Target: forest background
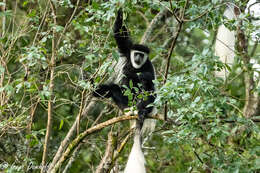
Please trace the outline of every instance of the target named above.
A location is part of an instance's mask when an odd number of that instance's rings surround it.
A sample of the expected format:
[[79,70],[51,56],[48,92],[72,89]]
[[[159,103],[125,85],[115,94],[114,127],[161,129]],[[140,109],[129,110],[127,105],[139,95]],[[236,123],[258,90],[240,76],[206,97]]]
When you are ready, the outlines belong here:
[[[148,45],[151,49],[150,58],[156,69],[157,77],[155,81],[157,98],[154,104],[158,110],[156,130],[145,138],[143,150],[145,155],[147,172],[161,172],[165,173],[180,172],[233,172],[260,172],[260,137],[259,133],[260,111],[259,100],[260,90],[259,77],[253,64],[260,64],[259,26],[254,23],[260,18],[247,11],[251,7],[260,3],[256,1],[249,8],[247,0],[226,1],[222,0],[179,0],[175,1],[143,0],[110,0],[83,1],[77,0],[1,0],[0,5],[0,121],[0,172],[70,172],[118,172],[123,170],[132,145],[132,134],[128,120],[137,118],[135,116],[123,115],[110,100],[94,99],[91,94],[95,88],[113,75],[113,66],[119,57],[113,35],[112,29],[117,11],[122,6],[124,10],[125,22],[133,40]],[[233,64],[221,62],[214,49],[218,27],[223,24],[236,34],[235,58]],[[233,6],[236,19],[228,19],[223,15],[226,8]],[[226,71],[225,77],[216,77],[216,71]]]

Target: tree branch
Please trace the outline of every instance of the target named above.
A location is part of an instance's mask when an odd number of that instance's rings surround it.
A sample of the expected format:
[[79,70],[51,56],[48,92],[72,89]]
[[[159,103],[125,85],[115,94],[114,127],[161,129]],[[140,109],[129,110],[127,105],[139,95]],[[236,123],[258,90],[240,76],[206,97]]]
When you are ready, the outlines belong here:
[[113,134],[112,130],[111,130],[108,135],[108,137],[106,149],[104,156],[102,159],[102,160],[97,168],[96,172],[94,173],[102,173],[109,172],[109,168],[110,168],[113,161],[113,157],[116,141],[115,143],[115,138]]
[[62,173],[67,173],[72,164],[75,160],[77,156],[78,152],[79,152],[82,145],[82,143],[80,143],[73,152],[73,153],[68,162]]
[[[61,143],[50,165],[49,164],[48,172],[50,172],[53,168],[54,166],[58,161],[62,155],[64,151],[75,135],[76,134],[77,126],[79,119],[84,120],[87,116],[89,111],[93,109],[95,107],[96,103],[96,101],[94,100],[92,100],[91,101],[92,97],[87,97],[89,98],[85,101],[85,105],[87,105],[87,106],[84,110],[82,114],[82,117],[79,113],[78,115],[69,131],[68,132],[66,136]],[[89,100],[91,100],[90,102],[88,103]]]
[[157,14],[150,23],[143,36],[141,40],[140,44],[146,44],[148,40],[152,37],[152,33],[156,28],[161,20],[162,20],[164,16],[166,16],[169,11],[167,10],[169,9],[164,8],[166,9],[164,9]]
[[59,38],[57,42],[57,46],[56,44],[57,48],[58,48],[59,45],[63,35],[64,35],[67,30],[67,29],[71,23],[71,22],[73,19],[75,15],[79,5],[80,0],[77,0],[76,7],[75,7],[71,16],[69,20],[66,24],[62,33]]
[[[178,28],[174,38],[171,45],[170,51],[167,58],[167,64],[165,72],[163,84],[165,84],[167,79],[170,65],[170,60],[174,49],[176,45],[177,40],[182,28],[182,26],[184,22],[184,18],[185,10],[188,4],[188,0],[186,0],[184,8],[180,14],[180,16],[179,17],[175,16],[176,19],[178,23],[177,29]],[[164,108],[164,119],[167,120],[167,114],[168,110],[167,103],[166,101]]]
[[[4,14],[2,17],[2,33],[0,33],[3,38],[5,34],[6,17]],[[4,12],[6,11],[6,0],[3,0],[4,5],[1,6],[1,11]]]
[[[244,116],[248,118],[251,117],[257,113],[257,111],[259,103],[259,95],[255,89],[256,84],[255,83],[253,79],[253,75],[252,68],[250,64],[250,57],[248,54],[248,41],[246,38],[246,36],[242,28],[243,26],[243,21],[239,21],[237,28],[237,49],[239,56],[241,56],[242,59],[244,64],[243,65],[244,73],[245,93],[245,103],[243,111]],[[237,9],[234,11],[239,14],[241,12]]]
[[[54,78],[54,74],[55,58],[55,40],[56,34],[55,29],[53,29],[52,48],[52,54],[50,62],[50,81],[49,85],[50,97],[48,101],[48,119],[46,131],[45,140],[43,151],[42,161],[41,165],[42,165],[41,173],[44,173],[45,171],[46,160],[47,158],[48,148],[50,137],[52,122],[52,111],[53,107],[52,103],[53,99]],[[49,0],[52,11],[52,13],[55,26],[57,22],[56,20],[56,16],[54,7],[51,1]]]
[[69,156],[74,149],[80,144],[85,137],[98,131],[106,127],[119,122],[128,120],[137,119],[138,117],[137,115],[133,116],[125,115],[127,116],[122,116],[113,118],[105,122],[99,124],[86,130],[82,133],[77,136],[77,138],[72,141],[66,150],[60,158],[59,160],[54,166],[52,170],[49,171],[52,173],[56,173],[61,166],[64,162]]

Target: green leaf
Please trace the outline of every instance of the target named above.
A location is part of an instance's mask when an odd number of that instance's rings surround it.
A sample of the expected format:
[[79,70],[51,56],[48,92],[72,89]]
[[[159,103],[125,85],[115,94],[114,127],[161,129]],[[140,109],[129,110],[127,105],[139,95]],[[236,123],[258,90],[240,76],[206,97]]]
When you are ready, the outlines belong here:
[[59,25],[55,25],[54,28],[56,31],[57,32],[62,32],[64,29],[64,27]]
[[260,170],[260,158],[257,158],[255,161],[254,165],[254,169],[258,170],[259,168]]
[[60,121],[59,130],[61,130],[62,126],[63,128],[64,120],[63,119]]
[[196,103],[200,101],[200,96],[197,96],[194,101]]
[[216,3],[220,0],[212,0],[212,4],[218,4]]
[[129,86],[131,90],[133,87],[133,83],[131,79],[129,82]]
[[30,2],[27,0],[23,2],[22,6],[24,7]]
[[118,61],[119,57],[119,53],[117,51],[113,50],[112,53],[113,58],[117,61]]
[[4,16],[8,17],[12,16],[12,11],[11,10],[7,10],[3,12],[0,12],[0,17],[6,17]]

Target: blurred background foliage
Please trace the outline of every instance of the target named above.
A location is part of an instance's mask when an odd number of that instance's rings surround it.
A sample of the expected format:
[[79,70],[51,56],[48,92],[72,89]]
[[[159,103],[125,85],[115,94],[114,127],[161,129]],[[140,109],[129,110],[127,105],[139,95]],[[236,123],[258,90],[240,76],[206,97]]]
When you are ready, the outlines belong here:
[[[66,0],[52,1],[55,6],[57,24],[55,24],[49,2],[45,0],[7,0],[0,3],[0,7],[7,6],[0,13],[1,36],[0,41],[0,73],[1,77],[0,92],[0,171],[9,173],[18,172],[41,172],[37,167],[41,163],[47,118],[48,101],[51,95],[49,86],[52,49],[52,39],[56,41],[55,54],[55,70],[53,104],[53,121],[47,163],[51,162],[62,140],[67,133],[79,112],[82,100],[82,92],[86,98],[100,82],[104,82],[113,72],[112,63],[118,59],[118,54],[112,31],[113,24],[117,10],[123,5],[125,16],[125,22],[135,42],[139,42],[152,19],[164,8],[175,9],[176,15],[185,5],[186,0],[170,1],[144,0],[113,0],[109,1],[103,0],[89,1]],[[243,117],[243,109],[245,97],[245,88],[241,58],[237,55],[229,76],[226,80],[215,77],[214,72],[226,66],[214,54],[214,46],[217,27],[224,22],[231,28],[237,25],[235,21],[225,21],[223,15],[227,2],[220,0],[190,0],[184,16],[188,19],[193,19],[208,11],[207,13],[196,20],[184,23],[171,59],[171,64],[167,81],[163,84],[166,61],[170,46],[165,46],[165,42],[175,34],[178,22],[170,15],[164,17],[147,42],[152,51],[150,57],[156,69],[157,75],[157,98],[155,104],[163,115],[164,104],[168,102],[168,121],[158,121],[155,132],[151,135],[145,144],[144,152],[147,162],[147,172],[161,172],[165,173],[180,172],[260,172],[260,149],[259,122]],[[80,150],[68,172],[94,172],[104,153],[106,146],[107,135],[111,128],[106,128],[84,140]],[[81,124],[81,131],[92,126],[102,109],[104,114],[98,121],[102,122],[118,115],[118,110],[107,101],[99,103]],[[249,36],[257,28],[248,21],[248,15],[240,15],[244,22],[244,28],[249,39],[249,52],[253,50],[254,43]],[[123,170],[132,144],[131,139],[118,158],[116,165],[119,170]],[[125,122],[113,127],[119,141],[128,133],[129,124]],[[258,45],[251,57],[259,61],[260,49]],[[239,7],[244,6],[246,2],[236,0],[230,1]],[[57,33],[54,39],[52,33],[53,29]],[[260,93],[260,87],[255,89]]]

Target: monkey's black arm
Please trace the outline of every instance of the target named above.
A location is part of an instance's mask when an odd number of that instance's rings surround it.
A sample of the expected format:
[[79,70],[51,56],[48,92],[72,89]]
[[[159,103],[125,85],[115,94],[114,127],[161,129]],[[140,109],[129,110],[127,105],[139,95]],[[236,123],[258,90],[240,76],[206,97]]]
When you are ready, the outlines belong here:
[[131,40],[128,32],[125,26],[123,26],[123,13],[121,8],[118,12],[116,20],[114,26],[114,37],[118,46],[119,50],[119,52],[123,54],[128,58],[127,53],[128,55],[133,44]]
[[111,97],[114,101],[119,107],[121,109],[123,109],[127,107],[128,105],[128,97],[123,95],[123,92],[120,86],[112,83],[110,84],[104,84],[99,86],[98,89],[93,92],[93,96],[96,97],[103,97],[107,98]]

